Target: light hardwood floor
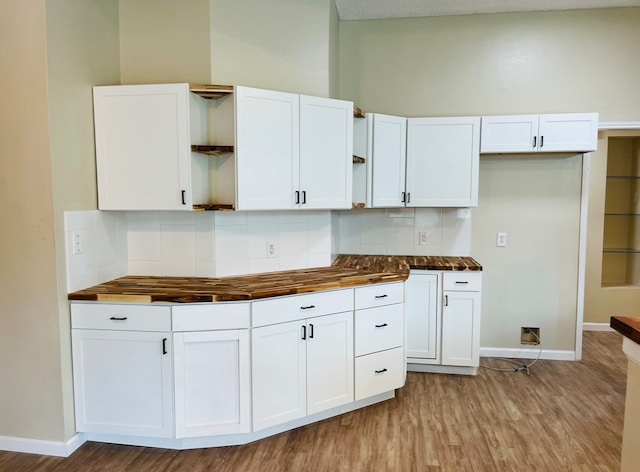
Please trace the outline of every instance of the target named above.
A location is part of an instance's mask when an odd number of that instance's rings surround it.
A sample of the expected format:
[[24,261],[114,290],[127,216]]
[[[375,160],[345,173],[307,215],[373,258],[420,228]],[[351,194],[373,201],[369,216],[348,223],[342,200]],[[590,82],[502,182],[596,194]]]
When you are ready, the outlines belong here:
[[[618,471],[621,448],[627,361],[621,350],[622,337],[616,333],[585,332],[583,362],[538,361],[529,374],[482,369],[477,377],[408,373],[406,388],[398,390],[396,399],[244,446],[178,451],[94,443],[86,443],[68,459],[4,452],[0,452],[0,471],[155,471],[240,471],[244,472],[295,471],[399,471],[491,471]],[[483,358],[481,363],[498,367],[511,367],[509,363]]]

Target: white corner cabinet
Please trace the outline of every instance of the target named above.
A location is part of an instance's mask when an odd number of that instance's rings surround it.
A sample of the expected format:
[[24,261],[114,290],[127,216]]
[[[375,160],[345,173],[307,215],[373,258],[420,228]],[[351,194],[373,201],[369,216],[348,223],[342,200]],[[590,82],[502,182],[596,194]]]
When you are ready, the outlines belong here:
[[391,283],[242,302],[163,304],[71,302],[72,342],[76,428],[90,440],[181,449],[243,444],[392,398],[396,388],[403,387],[405,370],[403,321],[404,305],[404,282]]
[[480,117],[425,118],[408,118],[372,113],[368,113],[365,119],[355,118],[354,130],[354,148],[356,155],[363,154],[366,173],[360,172],[359,181],[354,182],[354,201],[364,198],[365,207],[477,207],[479,169]]
[[481,144],[480,153],[520,153],[543,152],[588,152],[597,150],[598,113],[575,113],[571,114],[514,115],[502,116],[482,116]]
[[406,284],[406,346],[407,370],[412,371],[476,375],[479,364],[480,324],[481,316],[481,290],[482,272],[430,271],[412,270]]
[[233,208],[241,210],[320,209],[350,208],[352,192],[353,102],[237,86],[191,86],[187,84],[151,84],[93,87],[99,208],[106,210],[179,210]]

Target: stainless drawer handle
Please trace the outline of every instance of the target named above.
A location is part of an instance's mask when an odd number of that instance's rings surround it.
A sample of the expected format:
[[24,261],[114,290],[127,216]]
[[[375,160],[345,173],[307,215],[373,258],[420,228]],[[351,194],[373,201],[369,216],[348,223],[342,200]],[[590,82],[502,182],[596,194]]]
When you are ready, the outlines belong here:
[[127,317],[117,317],[114,316],[110,317],[110,320],[117,321],[123,321],[127,320]]
[[300,309],[304,310],[311,309],[315,308],[315,305],[310,305],[308,306],[301,306]]
[[381,374],[388,371],[386,368],[384,368],[380,370],[375,370],[375,374]]
[[380,325],[376,324],[375,327],[378,328],[386,327],[389,325],[386,323],[382,323],[384,324],[378,324]]
[[386,298],[389,295],[385,294],[382,294],[384,295],[376,295],[375,298],[378,299]]

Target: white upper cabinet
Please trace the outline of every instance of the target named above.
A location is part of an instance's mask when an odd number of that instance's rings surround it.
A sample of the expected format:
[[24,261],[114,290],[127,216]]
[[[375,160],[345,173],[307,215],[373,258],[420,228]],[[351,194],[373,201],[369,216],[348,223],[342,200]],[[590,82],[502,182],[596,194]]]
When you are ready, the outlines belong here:
[[518,115],[508,116],[482,116],[481,153],[518,153],[541,152],[587,152],[597,150],[598,113],[576,113],[574,114]]
[[478,202],[480,125],[480,117],[453,117],[451,118],[409,118],[407,128],[406,206],[413,207],[476,207]]
[[299,188],[299,95],[288,93],[242,87],[236,87],[236,156],[237,162],[236,209],[243,210],[291,209],[295,205],[294,190]]
[[407,118],[378,114],[368,114],[368,134],[369,141],[367,157],[368,163],[368,178],[369,184],[368,207],[399,207],[404,206],[406,153],[406,136]]
[[189,105],[198,107],[200,98],[196,96],[191,104],[188,84],[165,84],[160,85],[105,86],[93,88],[99,208],[105,210],[172,210],[191,209],[192,202],[190,166]]
[[237,210],[319,209],[342,209],[351,207],[353,136],[353,102],[242,87],[236,87],[236,110]]
[[353,126],[353,102],[300,95],[300,176],[299,180],[300,208],[309,209],[351,209],[352,184]]

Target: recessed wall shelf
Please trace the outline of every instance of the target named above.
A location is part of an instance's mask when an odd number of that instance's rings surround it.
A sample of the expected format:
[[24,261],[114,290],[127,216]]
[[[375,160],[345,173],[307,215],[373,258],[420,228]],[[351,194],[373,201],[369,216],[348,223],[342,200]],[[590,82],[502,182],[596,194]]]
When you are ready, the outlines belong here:
[[219,85],[197,84],[189,84],[189,88],[191,92],[196,94],[206,99],[218,99],[233,93],[235,87],[226,85]]
[[214,156],[219,155],[226,154],[234,152],[234,146],[207,145],[191,145],[191,151],[196,152],[202,154]]

